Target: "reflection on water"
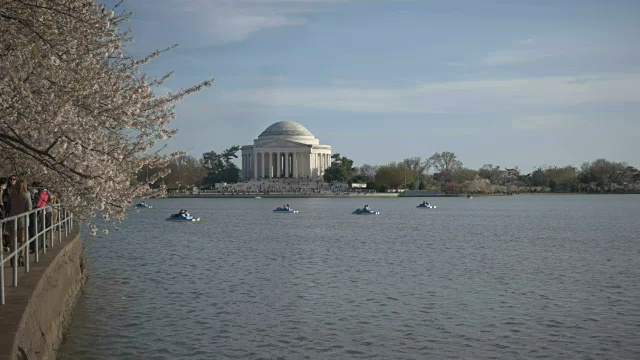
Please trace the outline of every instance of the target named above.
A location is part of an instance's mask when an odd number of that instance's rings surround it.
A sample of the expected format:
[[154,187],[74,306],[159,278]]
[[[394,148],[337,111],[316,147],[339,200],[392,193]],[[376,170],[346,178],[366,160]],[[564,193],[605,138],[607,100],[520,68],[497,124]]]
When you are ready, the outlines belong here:
[[[349,213],[364,204],[362,199],[286,199],[300,214],[275,214],[270,211],[283,203],[284,199],[179,199],[149,200],[153,208],[134,212],[120,231],[100,239],[87,238],[86,245],[90,260],[90,279],[76,309],[70,333],[58,356],[62,359],[230,358],[427,358],[640,358],[638,335],[640,331],[640,242],[638,235],[640,196],[520,196],[470,199],[454,198],[431,199],[438,209],[416,209],[417,199],[365,199],[381,216],[357,216]],[[182,207],[204,220],[200,223],[171,223],[163,219]]]

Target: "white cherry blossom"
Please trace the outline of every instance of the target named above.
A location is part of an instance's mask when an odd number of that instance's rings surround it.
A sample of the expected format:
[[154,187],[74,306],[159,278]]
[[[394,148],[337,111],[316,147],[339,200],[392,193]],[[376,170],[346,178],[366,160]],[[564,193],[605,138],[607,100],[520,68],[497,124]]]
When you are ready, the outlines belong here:
[[[130,14],[117,14],[92,0],[0,0],[0,170],[6,175],[16,173],[30,182],[39,181],[58,194],[60,200],[80,219],[90,222],[98,212],[108,221],[118,222],[125,217],[127,207],[137,198],[162,195],[162,189],[154,193],[147,184],[134,183],[134,174],[144,166],[157,167],[166,165],[170,157],[154,146],[158,140],[171,138],[176,132],[168,126],[175,117],[174,104],[186,96],[213,84],[211,79],[175,93],[159,96],[152,91],[169,78],[170,74],[157,79],[148,78],[140,73],[140,66],[159,56],[164,51],[156,51],[142,59],[132,58],[123,48],[132,39],[129,31],[121,31]],[[158,180],[165,172],[156,175],[151,181]]]

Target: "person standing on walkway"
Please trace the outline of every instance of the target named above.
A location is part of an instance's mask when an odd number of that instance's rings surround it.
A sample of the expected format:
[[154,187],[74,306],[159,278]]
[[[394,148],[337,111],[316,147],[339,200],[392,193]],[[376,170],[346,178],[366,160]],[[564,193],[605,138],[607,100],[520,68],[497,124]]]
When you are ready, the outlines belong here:
[[11,175],[7,180],[7,182],[5,186],[2,191],[2,202],[4,207],[5,213],[6,214],[8,214],[10,210],[10,197],[11,189],[16,186],[17,180],[17,176],[15,175]]
[[[9,197],[11,206],[10,207],[9,217],[19,215],[32,210],[32,205],[31,196],[28,190],[26,181],[19,179],[11,189]],[[17,232],[18,248],[24,243],[24,236],[26,224],[26,216],[22,216],[17,219]],[[14,228],[12,223],[10,230],[13,240],[14,232],[13,234]],[[16,249],[12,249],[13,252]]]
[[[41,232],[45,229],[46,219],[46,215],[45,208],[49,199],[49,195],[47,189],[42,189],[35,195],[35,208],[42,209],[35,213],[33,217],[37,219],[37,229],[35,229],[35,223],[33,227],[35,232]],[[40,249],[45,247],[44,236],[40,238]],[[35,236],[35,233],[30,235],[31,237]],[[33,249],[35,251],[35,245]]]

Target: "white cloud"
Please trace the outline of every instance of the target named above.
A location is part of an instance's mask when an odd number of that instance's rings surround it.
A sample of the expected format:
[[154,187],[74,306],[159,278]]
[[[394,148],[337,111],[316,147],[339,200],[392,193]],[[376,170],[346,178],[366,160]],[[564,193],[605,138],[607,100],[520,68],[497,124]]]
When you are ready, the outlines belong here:
[[553,113],[551,114],[529,115],[523,115],[517,116],[512,119],[512,125],[514,130],[545,130],[572,127],[577,125],[586,123],[587,119],[584,117],[580,117],[574,114],[557,114]]
[[450,67],[461,68],[468,68],[470,64],[459,61],[450,61],[445,64]]
[[585,63],[598,63],[609,67],[616,62],[621,64],[628,63],[635,64],[639,55],[637,48],[630,46],[624,37],[616,36],[615,32],[605,33],[600,33],[596,31],[586,31],[577,33],[556,34],[542,38],[538,37],[521,40],[503,48],[493,49],[480,58],[479,64],[490,66],[503,66],[527,64],[537,62],[543,62],[548,65],[553,62],[553,66],[574,66]]
[[279,108],[304,108],[371,113],[395,113],[400,112],[423,113],[461,113],[496,112],[529,110],[629,103],[640,104],[640,73],[589,76],[530,78],[456,81],[452,82],[424,83],[420,85],[401,87],[341,86],[317,87],[297,87],[277,86],[257,88],[224,93],[221,100],[225,103],[238,103]]
[[512,65],[532,62],[540,60],[551,55],[548,50],[527,48],[515,48],[513,49],[509,49],[494,51],[488,54],[482,58],[482,63],[486,65],[498,66],[503,65]]
[[486,54],[481,60],[482,64],[491,66],[514,65],[533,62],[556,55],[558,54],[554,46],[547,42],[544,46],[532,38],[528,38],[520,41],[510,48],[494,50]]
[[[172,41],[199,46],[203,46],[242,41],[248,38],[253,34],[265,30],[283,27],[304,25],[309,15],[320,10],[328,5],[342,2],[359,0],[155,0],[151,2],[142,2],[136,5],[142,7],[141,14],[152,14],[153,20],[144,19],[140,22],[155,22],[154,30],[159,37]],[[158,35],[157,31],[164,32]]]

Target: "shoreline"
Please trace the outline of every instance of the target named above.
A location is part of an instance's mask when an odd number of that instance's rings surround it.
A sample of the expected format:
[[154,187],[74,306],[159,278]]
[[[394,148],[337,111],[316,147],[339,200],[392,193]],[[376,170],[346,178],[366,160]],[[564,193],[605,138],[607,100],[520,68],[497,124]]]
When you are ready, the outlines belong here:
[[[351,194],[342,195],[338,194],[289,194],[285,193],[275,194],[191,194],[169,195],[165,198],[218,198],[231,199],[235,198],[240,199],[273,198],[341,198],[345,199],[350,198],[466,198],[466,194],[435,194],[431,192],[427,194],[410,193],[412,194],[390,193]],[[546,192],[544,193],[526,193],[504,194],[470,194],[472,198],[489,197],[529,196],[542,196],[559,195],[563,196],[580,195],[591,195],[595,196],[604,195],[640,195],[637,193],[582,193],[574,192],[558,193]]]
[[411,197],[462,197],[458,195],[432,194],[434,193],[426,194],[421,194],[401,195],[398,193],[373,193],[371,194],[350,194],[346,195],[324,194],[193,194],[171,195],[167,196],[167,198],[230,198],[247,199],[249,198],[254,199],[258,197],[261,198],[388,198]]

